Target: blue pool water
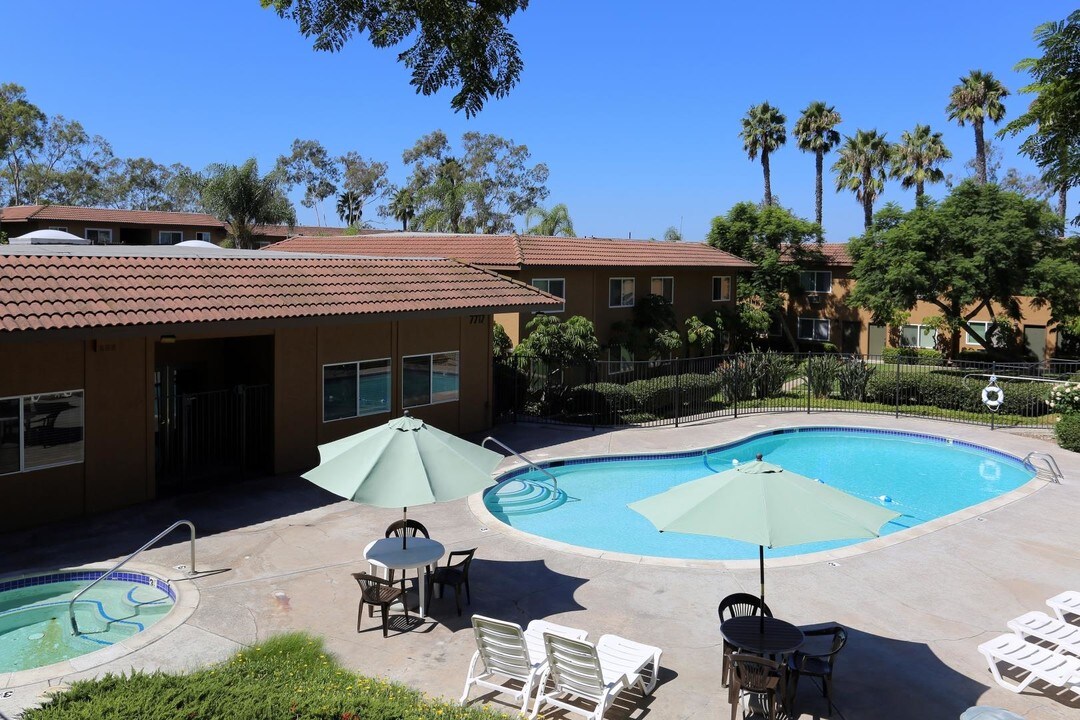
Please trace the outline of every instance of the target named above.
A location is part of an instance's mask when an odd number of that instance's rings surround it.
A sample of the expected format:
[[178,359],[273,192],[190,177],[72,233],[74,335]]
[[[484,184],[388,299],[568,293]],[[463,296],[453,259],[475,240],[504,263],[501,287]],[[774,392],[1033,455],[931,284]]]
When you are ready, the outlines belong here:
[[[928,436],[828,428],[801,429],[752,437],[738,443],[690,456],[624,460],[614,458],[548,467],[569,499],[555,508],[532,514],[502,513],[494,502],[496,487],[489,490],[484,501],[497,518],[522,531],[574,545],[640,555],[694,559],[756,559],[758,546],[721,538],[658,531],[643,516],[627,508],[627,504],[663,492],[673,486],[731,468],[733,460],[750,461],[760,452],[765,460],[867,500],[882,504],[904,515],[881,529],[884,536],[984,501],[1021,486],[1035,475],[1018,460],[997,452]],[[769,557],[788,556],[838,548],[861,540],[817,543],[768,550]],[[544,477],[535,470],[505,475],[503,480],[540,480]]]

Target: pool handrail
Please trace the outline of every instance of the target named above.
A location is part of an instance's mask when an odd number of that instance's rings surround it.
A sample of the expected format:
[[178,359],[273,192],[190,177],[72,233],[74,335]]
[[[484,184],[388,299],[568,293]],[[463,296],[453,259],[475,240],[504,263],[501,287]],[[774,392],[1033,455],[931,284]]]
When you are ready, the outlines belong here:
[[556,476],[546,469],[536,464],[494,437],[488,436],[480,443],[482,447],[491,442],[497,445],[534,469],[547,476],[550,480],[553,486],[553,492],[559,493],[558,482]]
[[1051,482],[1058,484],[1065,478],[1054,457],[1046,452],[1034,451],[1028,453],[1023,460],[1024,465],[1033,469],[1038,473],[1040,468],[1034,464],[1033,459],[1042,459],[1051,476]]
[[179,520],[157,535],[152,539],[77,592],[69,602],[68,607],[69,618],[74,636],[80,635],[74,611],[75,602],[85,593],[97,584],[116,572],[136,556],[156,543],[175,529],[183,525],[187,526],[190,530],[190,567],[187,571],[187,575],[191,576],[196,573],[195,558],[195,540],[196,532],[194,524],[188,520]]

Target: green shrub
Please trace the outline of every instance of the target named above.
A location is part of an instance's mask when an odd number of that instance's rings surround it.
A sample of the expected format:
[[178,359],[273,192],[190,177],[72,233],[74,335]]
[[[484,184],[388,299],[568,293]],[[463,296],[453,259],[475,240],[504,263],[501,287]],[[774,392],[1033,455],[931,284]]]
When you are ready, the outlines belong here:
[[[1048,383],[1026,382],[1004,382],[998,383],[1005,395],[1004,401],[998,412],[1009,414],[1015,414],[1032,417],[1042,416],[1052,411],[1049,404],[1052,388]],[[1080,402],[1080,392],[1076,398]],[[981,388],[980,390],[980,404],[981,402]]]
[[868,384],[876,371],[875,367],[870,366],[861,358],[853,356],[844,360],[837,372],[837,378],[840,396],[843,400],[866,401]]
[[754,385],[750,367],[745,355],[740,355],[718,365],[714,373],[717,377],[717,383],[720,393],[727,403],[749,401],[754,395]]
[[627,384],[626,388],[633,398],[638,408],[644,411],[659,414],[663,414],[674,410],[678,400],[677,382],[675,376],[662,376],[660,377],[638,380]]
[[833,392],[842,363],[841,359],[835,355],[816,355],[808,358],[805,364],[805,374],[807,385],[813,397],[827,397]]
[[1076,413],[1070,413],[1062,416],[1055,426],[1055,433],[1058,443],[1063,449],[1075,452],[1080,452],[1080,414]]
[[926,348],[894,347],[887,347],[882,350],[882,359],[885,364],[930,365],[941,365],[943,356],[941,352],[937,350]]
[[966,382],[961,378],[949,373],[914,371],[901,372],[898,377],[896,372],[884,370],[875,374],[867,384],[867,399],[873,402],[906,405],[929,405],[952,410],[977,411],[981,409],[980,387],[974,382]]
[[633,412],[625,415],[623,418],[626,423],[633,424],[642,424],[658,420],[660,418],[652,413],[644,412]]
[[591,414],[595,410],[599,423],[616,423],[621,416],[635,408],[634,398],[626,386],[615,383],[598,382],[579,385],[571,390],[567,404],[569,412],[577,414]]
[[1069,383],[1062,385],[1056,385],[1050,390],[1048,398],[1048,405],[1054,412],[1058,412],[1064,414],[1080,412],[1080,385]]
[[768,350],[764,352],[753,352],[743,356],[748,364],[748,372],[753,383],[754,393],[759,399],[779,396],[782,392],[784,384],[795,374],[797,367],[795,360],[790,356]]

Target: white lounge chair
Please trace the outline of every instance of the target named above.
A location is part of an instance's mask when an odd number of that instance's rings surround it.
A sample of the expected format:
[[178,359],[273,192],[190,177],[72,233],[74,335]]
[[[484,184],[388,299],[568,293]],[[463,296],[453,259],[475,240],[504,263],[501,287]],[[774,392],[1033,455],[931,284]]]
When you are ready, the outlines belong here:
[[[522,700],[521,713],[527,712],[536,679],[547,667],[547,659],[543,636],[547,633],[583,640],[588,636],[586,631],[568,627],[541,620],[532,620],[524,631],[518,624],[477,615],[472,619],[477,650],[473,655],[460,702],[464,706],[473,685],[477,685],[513,696]],[[518,680],[524,684],[520,691],[491,681],[494,676]]]
[[[548,665],[539,682],[536,702],[530,718],[535,718],[544,704],[551,704],[568,711],[585,714],[591,720],[600,720],[621,691],[637,686],[648,696],[656,686],[661,652],[659,648],[632,641],[615,635],[603,635],[596,644],[545,634],[544,638]],[[595,702],[595,709],[590,713],[577,706],[559,698],[565,694]]]
[[[1067,688],[1080,697],[1080,658],[1060,654],[1026,641],[1014,634],[1004,634],[979,646],[979,652],[984,655],[996,682],[1002,687],[1015,693],[1023,692],[1035,679],[1041,680],[1054,687]],[[1028,672],[1026,676],[1018,683],[1007,680],[1002,677],[998,665],[999,661]]]
[[1029,637],[1055,644],[1059,649],[1080,657],[1080,627],[1051,617],[1040,611],[1033,611],[1009,621],[1006,625],[1021,637]]
[[1071,614],[1075,616],[1080,616],[1080,592],[1076,591],[1065,591],[1047,600],[1046,604],[1053,609],[1060,620],[1067,621],[1066,614]]

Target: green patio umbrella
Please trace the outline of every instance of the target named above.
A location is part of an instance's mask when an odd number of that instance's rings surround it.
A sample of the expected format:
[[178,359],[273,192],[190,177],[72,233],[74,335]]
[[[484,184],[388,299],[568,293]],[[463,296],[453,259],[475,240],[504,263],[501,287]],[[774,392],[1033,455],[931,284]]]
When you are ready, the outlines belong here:
[[[407,507],[455,500],[481,491],[493,483],[492,472],[502,459],[502,455],[435,428],[405,412],[404,416],[372,429],[319,446],[320,464],[301,476],[336,495],[359,503],[380,507],[401,507],[407,519]],[[403,548],[407,542],[403,534]]]
[[857,498],[827,485],[766,462],[758,455],[756,461],[741,464],[732,469],[679,485],[661,493],[630,504],[630,508],[646,517],[658,530],[724,537],[759,545],[760,595],[764,606],[764,549],[822,541],[878,537],[882,525],[901,514]]

